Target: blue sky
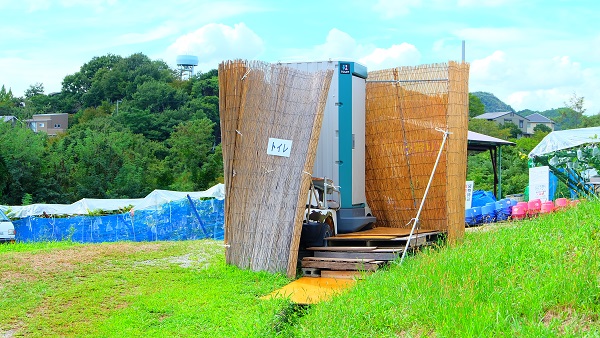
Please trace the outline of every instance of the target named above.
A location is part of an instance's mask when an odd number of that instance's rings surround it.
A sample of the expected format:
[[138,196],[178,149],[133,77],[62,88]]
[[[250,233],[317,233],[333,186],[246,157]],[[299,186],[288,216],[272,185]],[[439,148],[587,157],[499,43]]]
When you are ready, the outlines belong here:
[[93,57],[110,53],[127,56],[140,51],[153,59],[161,59],[174,67],[177,54],[196,54],[201,61],[197,71],[207,71],[216,67],[221,60],[242,58],[268,61],[313,61],[343,58],[361,62],[371,70],[410,65],[438,63],[461,59],[461,41],[466,40],[466,61],[471,64],[469,91],[489,91],[516,109],[544,110],[564,106],[574,94],[585,99],[587,114],[600,114],[600,29],[600,3],[595,0],[404,0],[288,1],[280,0],[220,1],[30,0],[0,0],[0,84],[12,88],[14,95],[19,96],[32,84],[42,82],[47,93],[59,91],[64,77],[75,72]]

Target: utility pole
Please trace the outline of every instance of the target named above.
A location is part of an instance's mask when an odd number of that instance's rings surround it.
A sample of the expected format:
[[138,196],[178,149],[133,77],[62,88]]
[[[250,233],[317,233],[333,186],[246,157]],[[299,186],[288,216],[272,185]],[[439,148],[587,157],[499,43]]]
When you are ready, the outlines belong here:
[[119,103],[123,101],[121,100],[117,100],[116,103],[116,115],[118,115]]

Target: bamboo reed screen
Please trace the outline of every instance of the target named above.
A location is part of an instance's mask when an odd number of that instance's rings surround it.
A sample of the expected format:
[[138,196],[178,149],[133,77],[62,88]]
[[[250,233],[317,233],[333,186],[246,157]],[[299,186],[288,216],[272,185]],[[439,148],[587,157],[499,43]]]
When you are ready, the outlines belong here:
[[410,220],[416,216],[443,139],[443,134],[437,128],[450,132],[434,177],[420,217],[420,228],[447,231],[452,242],[464,234],[464,215],[468,113],[468,64],[451,62],[447,64],[424,65],[413,67],[403,67],[372,72],[368,73],[366,104],[366,188],[367,200],[379,226],[399,228],[409,227]]
[[[237,61],[226,61],[219,66],[220,112],[226,193],[225,208],[225,242],[228,246],[226,253],[227,263],[257,271],[286,272],[289,277],[295,277],[301,228],[320,131],[323,114],[333,71],[308,73],[278,65],[259,62]],[[292,141],[290,157],[267,155],[269,137]]]

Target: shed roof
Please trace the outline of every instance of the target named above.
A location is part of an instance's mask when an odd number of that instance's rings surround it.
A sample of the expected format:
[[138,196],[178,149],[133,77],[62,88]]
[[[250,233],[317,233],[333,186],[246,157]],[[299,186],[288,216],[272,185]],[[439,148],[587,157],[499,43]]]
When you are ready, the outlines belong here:
[[515,145],[515,143],[497,138],[483,134],[477,133],[472,131],[468,131],[468,150],[477,150],[481,151],[486,150],[490,148],[505,145]]

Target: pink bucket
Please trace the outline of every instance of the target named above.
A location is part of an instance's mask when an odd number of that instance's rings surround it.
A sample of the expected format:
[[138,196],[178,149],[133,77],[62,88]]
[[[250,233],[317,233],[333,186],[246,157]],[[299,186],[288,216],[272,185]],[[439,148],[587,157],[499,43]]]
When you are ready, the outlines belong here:
[[535,199],[528,202],[528,215],[530,216],[534,216],[538,214],[540,212],[541,208],[541,202],[539,199]]
[[522,203],[518,203],[518,204],[512,207],[512,213],[511,215],[512,219],[522,219],[526,217],[527,211],[526,203],[520,204]]
[[542,203],[540,211],[542,213],[550,213],[554,211],[554,204],[552,201],[549,201]]
[[565,198],[557,198],[555,202],[556,207],[557,211],[559,209],[563,209],[569,205],[569,200]]

